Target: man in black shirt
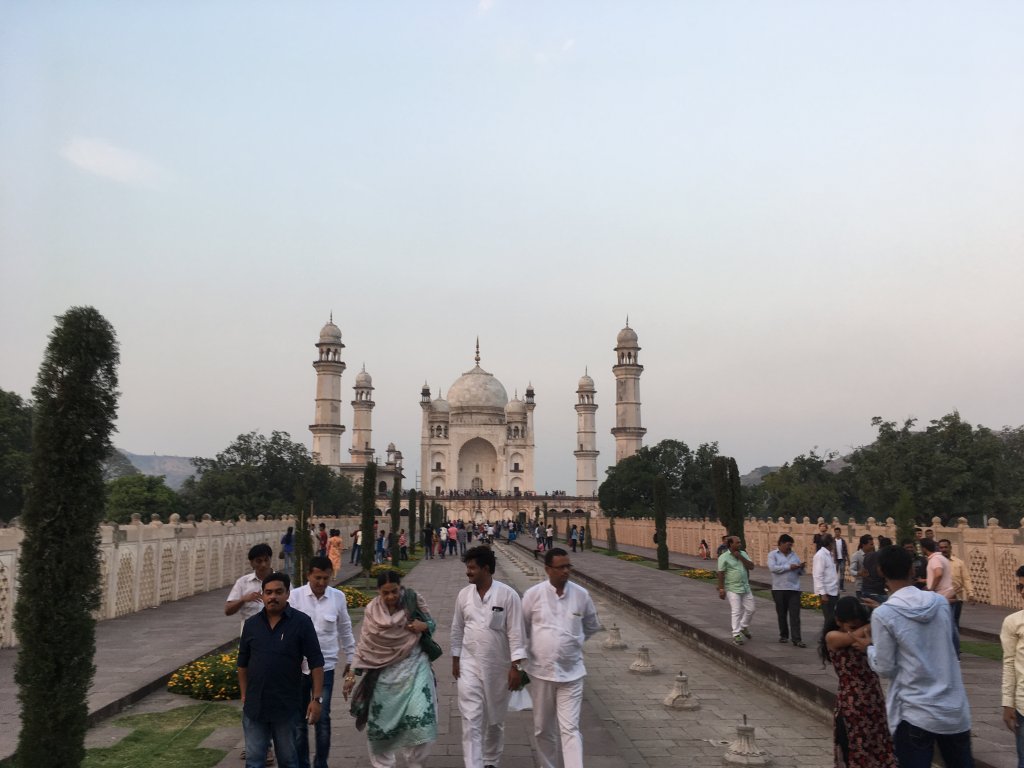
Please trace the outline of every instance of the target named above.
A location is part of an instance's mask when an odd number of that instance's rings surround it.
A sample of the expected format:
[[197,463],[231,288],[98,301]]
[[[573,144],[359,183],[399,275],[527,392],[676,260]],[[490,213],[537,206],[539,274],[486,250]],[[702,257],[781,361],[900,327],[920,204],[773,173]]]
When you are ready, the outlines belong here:
[[306,722],[315,723],[320,715],[324,661],[313,623],[307,615],[288,606],[290,579],[287,574],[274,572],[262,581],[264,609],[244,622],[239,646],[238,676],[243,706],[243,727],[245,739],[246,768],[264,768],[269,744],[272,738],[281,768],[297,768],[297,757],[294,736],[302,706],[302,660],[306,659],[311,670],[312,696],[306,707]]
[[[884,603],[887,599],[885,580],[878,567],[878,550],[865,553],[860,571],[862,579],[861,597],[879,604]],[[878,548],[881,549],[891,544],[891,540],[881,535],[878,540]]]

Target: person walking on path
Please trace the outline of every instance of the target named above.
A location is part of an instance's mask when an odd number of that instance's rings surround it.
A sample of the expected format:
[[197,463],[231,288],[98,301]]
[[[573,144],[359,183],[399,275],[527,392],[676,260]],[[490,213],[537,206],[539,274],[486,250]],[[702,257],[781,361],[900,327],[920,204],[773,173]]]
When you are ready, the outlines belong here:
[[854,578],[855,594],[856,598],[861,598],[863,594],[864,570],[864,564],[866,556],[874,551],[874,537],[870,534],[863,534],[859,539],[858,550],[851,556],[850,569],[850,575]]
[[294,577],[294,528],[290,525],[280,540],[281,546],[281,552],[283,556],[283,571]]
[[[1017,768],[1024,768],[1024,610],[1006,616],[1002,624],[1000,637],[1003,654],[1002,684],[1001,688],[1002,718],[1005,725],[1016,736]],[[1024,595],[1024,564],[1015,571],[1017,596]]]
[[849,555],[847,543],[842,537],[842,529],[837,526],[834,530],[833,544],[835,556],[835,561],[838,579],[839,592],[845,591],[845,573],[847,562]]
[[[328,585],[333,573],[333,563],[328,558],[314,557],[310,561],[306,584],[290,592],[289,603],[293,608],[309,616],[312,621],[324,660],[323,669],[322,698],[320,716],[315,725],[315,757],[312,768],[327,768],[331,741],[331,703],[336,668],[341,650],[345,655],[343,675],[348,675],[356,645],[345,594]],[[300,721],[295,734],[299,768],[310,768],[308,726],[305,721]],[[312,677],[306,667],[302,683],[302,702],[308,702],[312,694]]]
[[902,547],[889,546],[880,552],[878,562],[890,595],[884,604],[875,609],[871,617],[871,644],[867,648],[869,663],[879,676],[892,679],[886,697],[887,718],[900,768],[929,768],[937,745],[947,768],[974,768],[970,735],[971,721],[970,709],[952,641],[952,617],[948,601],[940,595],[917,588],[913,553]]
[[355,564],[360,562],[360,557],[363,534],[361,528],[358,528],[350,535],[353,539],[353,543],[350,555],[350,564]]
[[964,603],[974,601],[973,586],[969,572],[964,561],[952,552],[952,545],[949,539],[941,539],[938,543],[940,552],[950,561],[952,576],[952,582],[955,599],[953,606],[954,623],[959,633],[961,615]]
[[[437,737],[437,698],[434,677],[429,658],[420,645],[421,633],[434,631],[435,624],[422,597],[401,587],[401,574],[389,569],[378,576],[378,594],[365,609],[353,665],[355,673],[345,676],[343,695],[347,700],[353,691],[357,677],[362,678],[353,700],[351,712],[356,715],[356,729],[366,728],[370,763],[375,768],[394,768],[399,753],[403,754],[409,768],[422,768]],[[426,619],[413,618],[418,613]]]
[[451,627],[450,642],[453,676],[457,682],[458,704],[462,719],[462,737],[463,757],[466,768],[496,767],[500,761],[504,743],[504,723],[508,710],[509,692],[522,687],[524,664],[526,657],[522,607],[518,592],[493,578],[497,563],[494,553],[488,546],[478,546],[468,550],[463,558],[469,583],[457,596]]
[[869,641],[870,612],[856,597],[843,597],[837,603],[833,621],[825,625],[819,647],[819,653],[824,664],[831,663],[838,677],[834,714],[834,768],[899,768],[885,718],[885,703],[878,676],[870,668],[865,651]]
[[[290,576],[274,571],[263,580],[264,609],[245,621],[239,643],[237,671],[243,709],[243,727],[245,742],[246,768],[264,768],[269,744],[273,741],[280,768],[298,768],[295,733],[304,713],[307,723],[316,723],[320,716],[324,661],[311,618],[288,606]],[[302,668],[304,658],[308,664],[312,681],[310,700],[303,701]]]
[[728,598],[731,614],[731,632],[735,645],[741,645],[752,636],[748,627],[755,609],[755,604],[749,581],[749,572],[753,570],[754,564],[746,552],[741,550],[741,539],[737,536],[728,536],[726,540],[727,550],[719,556],[717,566],[718,591],[720,600]]
[[800,599],[801,595],[800,578],[804,570],[804,565],[797,554],[792,551],[794,540],[788,533],[779,536],[777,548],[768,554],[768,567],[772,575],[772,593],[777,615],[779,630],[779,643],[786,643],[791,639],[794,646],[803,648],[807,645],[802,641],[800,617],[801,606]]
[[[563,548],[553,548],[545,551],[545,568],[547,580],[528,589],[522,599],[523,616],[529,641],[527,670],[532,679],[533,719],[540,768],[583,768],[583,747],[579,724],[586,669],[583,662],[583,648],[585,641],[600,629],[595,606],[587,590],[569,580],[571,567],[569,555]],[[560,738],[562,761],[557,759]]]
[[343,550],[343,542],[339,529],[331,529],[329,539],[328,537],[327,555],[332,565],[333,574],[338,574],[340,570],[341,558],[341,554]]
[[825,533],[821,539],[821,546],[814,555],[812,562],[813,583],[815,592],[820,598],[825,624],[832,624],[834,607],[838,599],[839,587],[839,582],[835,562],[833,556],[833,538],[831,534]]

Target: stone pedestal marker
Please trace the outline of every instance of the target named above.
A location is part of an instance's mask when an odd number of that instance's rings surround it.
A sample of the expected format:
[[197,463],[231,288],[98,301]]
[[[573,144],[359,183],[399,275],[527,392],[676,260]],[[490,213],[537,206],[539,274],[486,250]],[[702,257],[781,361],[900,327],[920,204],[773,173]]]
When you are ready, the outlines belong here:
[[662,702],[666,708],[677,710],[692,711],[700,708],[700,704],[696,697],[688,690],[688,676],[681,671],[676,677],[672,690]]
[[758,748],[755,739],[754,726],[747,725],[747,718],[744,714],[744,724],[737,726],[737,739],[731,743],[724,757],[726,763],[737,765],[765,766],[770,764],[770,758],[767,753]]
[[601,645],[604,649],[615,650],[624,649],[628,647],[626,643],[622,641],[620,628],[614,622],[612,627],[607,630],[608,636],[603,640]]
[[654,674],[658,671],[656,666],[651,662],[649,650],[646,645],[641,645],[638,649],[636,660],[629,667],[630,672],[641,674]]

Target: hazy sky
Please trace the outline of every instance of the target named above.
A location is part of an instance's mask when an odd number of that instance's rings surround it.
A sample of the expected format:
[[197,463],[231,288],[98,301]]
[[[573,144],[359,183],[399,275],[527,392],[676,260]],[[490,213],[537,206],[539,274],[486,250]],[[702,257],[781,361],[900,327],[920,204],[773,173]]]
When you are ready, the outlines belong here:
[[478,334],[483,365],[513,391],[535,384],[538,488],[575,490],[575,387],[587,366],[598,389],[599,473],[614,460],[614,341],[627,316],[640,337],[645,440],[716,441],[744,470],[785,461],[812,448],[846,451],[871,439],[870,417],[935,419],[956,408],[968,421],[994,427],[1024,424],[1024,4],[1017,2],[390,2],[8,2],[0,6],[0,386],[28,396],[55,316],[78,303],[96,306],[117,328],[122,356],[118,445],[134,452],[212,456],[243,431],[280,429],[311,446],[315,340],[330,311],[345,336],[346,456],[353,377],[364,362],[375,383],[374,447],[397,443],[414,478],[419,466],[420,389],[425,379],[437,394],[470,367]]

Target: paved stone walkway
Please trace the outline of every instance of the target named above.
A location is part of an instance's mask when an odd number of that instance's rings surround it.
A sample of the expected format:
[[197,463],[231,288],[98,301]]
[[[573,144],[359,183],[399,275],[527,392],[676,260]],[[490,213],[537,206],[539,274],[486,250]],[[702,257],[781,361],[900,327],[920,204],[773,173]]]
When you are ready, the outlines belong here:
[[[767,601],[759,601],[754,624],[755,640],[738,649],[729,642],[728,611],[709,585],[598,554],[582,553],[572,556],[582,582],[597,580],[609,588],[608,597],[592,589],[603,625],[618,624],[629,647],[625,652],[603,649],[600,634],[586,645],[588,676],[585,698],[584,733],[588,766],[695,766],[719,762],[743,713],[757,728],[758,744],[773,756],[777,765],[817,768],[830,764],[830,726],[820,714],[835,683],[834,674],[821,668],[812,650],[777,644],[774,612]],[[97,715],[114,712],[159,687],[176,667],[232,641],[237,636],[238,620],[222,616],[226,588],[98,625],[97,675],[89,708]],[[965,655],[963,670],[972,701],[976,753],[980,766],[1013,766],[1013,742],[1001,727],[998,707],[999,663]],[[407,582],[423,593],[439,622],[438,638],[445,649],[455,593],[466,583],[461,563],[450,559],[421,562]],[[458,714],[447,653],[435,666],[439,681],[441,734],[429,766],[461,766]],[[353,729],[339,690],[334,702],[332,766],[366,767],[365,738]],[[530,713],[511,713],[508,722],[504,768],[534,766]],[[499,577],[521,591],[544,577],[528,552],[499,543]],[[688,673],[690,687],[703,704],[698,712],[671,712],[660,705],[679,669]],[[9,755],[15,747],[18,727],[16,698],[0,696],[0,758]],[[241,728],[216,732],[206,744],[232,750],[220,765],[240,768]],[[663,674],[639,677],[627,671],[639,644],[646,643]],[[153,712],[192,701],[159,691],[137,705]],[[0,690],[13,691],[14,650],[0,651]],[[108,744],[120,737],[117,729],[107,725],[90,733],[91,745]],[[805,640],[821,627],[819,615],[804,612]],[[640,611],[653,616],[655,624],[639,618]],[[343,577],[356,570],[345,563]],[[657,607],[645,608],[640,599]]]

